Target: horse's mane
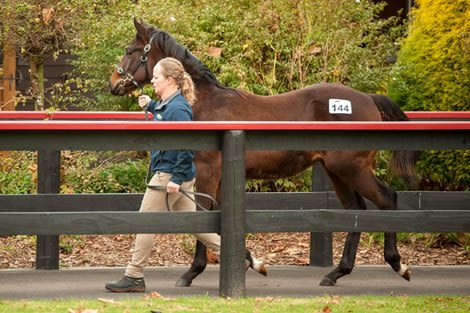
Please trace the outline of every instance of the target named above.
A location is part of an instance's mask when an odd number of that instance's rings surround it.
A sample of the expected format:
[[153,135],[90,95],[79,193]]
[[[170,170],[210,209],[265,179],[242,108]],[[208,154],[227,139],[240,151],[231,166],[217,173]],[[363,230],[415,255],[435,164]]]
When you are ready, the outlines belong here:
[[186,70],[191,76],[195,82],[202,80],[221,89],[231,91],[241,95],[244,93],[241,90],[227,87],[221,84],[217,79],[213,72],[202,62],[197,58],[185,47],[177,42],[171,35],[164,31],[151,26],[150,26],[147,32],[149,38],[154,35],[156,35],[154,41],[160,50],[164,52],[166,56],[172,57],[180,61]]

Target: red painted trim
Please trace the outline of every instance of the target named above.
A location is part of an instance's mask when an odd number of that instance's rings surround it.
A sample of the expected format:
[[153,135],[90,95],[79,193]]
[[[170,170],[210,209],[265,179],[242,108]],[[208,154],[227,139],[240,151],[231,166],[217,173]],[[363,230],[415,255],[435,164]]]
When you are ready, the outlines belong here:
[[[140,119],[144,120],[145,116],[143,112],[126,112],[104,111],[61,111],[49,113],[33,111],[0,111],[0,119],[52,119],[56,120],[65,119]],[[470,111],[408,111],[404,113],[410,118],[415,119],[470,119]],[[153,114],[149,114],[150,118]]]
[[[145,119],[145,112],[127,112],[105,111],[61,111],[49,113],[45,112],[29,111],[0,111],[0,119],[39,119],[43,120],[47,119],[49,120],[72,119],[114,119],[112,120],[121,119]],[[149,119],[153,116],[150,112],[149,114]]]
[[451,122],[447,121],[427,122],[265,122],[261,121],[251,122],[238,121],[228,122],[156,122],[149,121],[147,122],[139,121],[59,121],[0,121],[0,130],[111,130],[364,130],[368,131],[387,130],[391,131],[398,130],[470,130],[470,121],[463,121]]
[[470,119],[470,111],[406,111],[405,114],[411,119]]

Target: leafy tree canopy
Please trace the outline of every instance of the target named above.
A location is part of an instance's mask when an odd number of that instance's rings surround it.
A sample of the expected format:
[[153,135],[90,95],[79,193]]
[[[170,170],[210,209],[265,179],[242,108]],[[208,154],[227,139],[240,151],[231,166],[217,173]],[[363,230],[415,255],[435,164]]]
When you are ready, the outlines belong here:
[[[384,82],[391,66],[385,59],[395,53],[396,41],[402,33],[400,27],[395,27],[396,19],[384,20],[377,17],[383,6],[368,0],[356,1],[303,0],[291,1],[276,0],[246,1],[201,0],[197,1],[157,1],[151,0],[129,1],[86,1],[89,5],[83,7],[83,16],[89,16],[84,25],[81,46],[73,51],[79,57],[74,63],[77,67],[75,83],[84,90],[91,91],[95,98],[91,100],[81,99],[80,103],[89,109],[123,110],[136,109],[135,99],[111,96],[107,89],[107,81],[113,66],[122,55],[124,50],[135,34],[132,20],[134,16],[168,32],[200,59],[209,66],[223,84],[248,90],[258,94],[273,94],[288,91],[319,82],[341,82],[367,92],[385,91]],[[65,100],[78,101],[68,94]]]

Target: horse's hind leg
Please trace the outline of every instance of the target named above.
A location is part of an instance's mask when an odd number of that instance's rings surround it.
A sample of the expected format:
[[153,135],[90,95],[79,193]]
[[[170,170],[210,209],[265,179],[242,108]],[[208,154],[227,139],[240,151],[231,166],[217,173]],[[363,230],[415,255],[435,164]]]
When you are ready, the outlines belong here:
[[[366,158],[359,158],[354,162],[349,162],[349,167],[347,168],[341,167],[340,170],[336,169],[335,171],[336,175],[348,185],[363,196],[371,201],[381,210],[397,210],[397,195],[395,191],[378,180],[373,173],[369,162],[363,162]],[[385,233],[385,239],[384,256],[387,263],[402,277],[407,280],[410,280],[410,271],[407,265],[403,264],[396,245],[396,233]]]
[[384,257],[386,261],[393,269],[395,271],[402,277],[408,281],[410,281],[411,277],[411,272],[409,268],[406,264],[401,263],[401,258],[397,249],[396,242],[396,233],[388,233],[384,233],[385,240],[384,253]]
[[[334,286],[339,278],[350,273],[353,269],[361,232],[350,232],[347,236],[342,257],[337,267],[332,271],[326,275],[320,283],[320,286]],[[360,210],[366,209],[366,205],[361,195],[347,185],[332,172],[327,170],[329,176],[333,185],[337,195],[345,209]]]
[[[375,190],[370,188],[364,188],[364,185],[359,187],[361,193],[367,198],[376,204],[379,209],[384,210],[397,210],[397,195],[396,191],[389,187],[379,180],[371,173],[370,179],[377,187]],[[406,264],[401,263],[401,257],[397,248],[396,233],[386,232],[384,234],[385,241],[384,242],[384,257],[386,262],[389,263],[393,270],[399,274],[400,276],[409,281],[411,277],[411,273],[410,270]]]
[[246,270],[249,268],[251,268],[257,272],[265,276],[267,276],[267,270],[266,265],[264,262],[264,261],[259,260],[252,256],[251,252],[247,249],[246,250]]

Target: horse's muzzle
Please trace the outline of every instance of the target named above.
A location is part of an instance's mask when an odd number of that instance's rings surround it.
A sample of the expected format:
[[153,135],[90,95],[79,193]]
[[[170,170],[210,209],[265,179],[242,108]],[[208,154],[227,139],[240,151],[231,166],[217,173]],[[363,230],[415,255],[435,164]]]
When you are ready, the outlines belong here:
[[125,93],[124,89],[118,82],[114,84],[113,83],[112,81],[109,81],[108,87],[110,91],[113,95],[123,96]]

